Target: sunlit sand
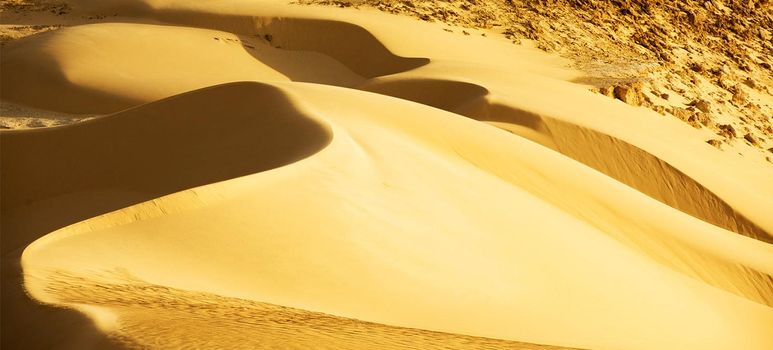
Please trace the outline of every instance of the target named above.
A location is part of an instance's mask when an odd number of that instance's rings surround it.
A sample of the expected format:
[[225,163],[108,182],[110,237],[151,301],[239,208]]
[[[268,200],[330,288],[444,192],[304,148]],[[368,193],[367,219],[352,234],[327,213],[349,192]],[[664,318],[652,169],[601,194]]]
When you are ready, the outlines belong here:
[[[42,116],[75,118],[66,125],[1,131],[2,158],[3,348],[56,348],[509,349],[773,349],[773,167],[714,149],[694,127],[593,93],[575,81],[581,74],[559,57],[493,37],[464,36],[442,30],[440,25],[365,9],[287,5],[283,1],[122,1],[114,21],[69,26],[6,43],[2,50],[2,99]],[[101,3],[82,1],[74,9],[102,11]]]

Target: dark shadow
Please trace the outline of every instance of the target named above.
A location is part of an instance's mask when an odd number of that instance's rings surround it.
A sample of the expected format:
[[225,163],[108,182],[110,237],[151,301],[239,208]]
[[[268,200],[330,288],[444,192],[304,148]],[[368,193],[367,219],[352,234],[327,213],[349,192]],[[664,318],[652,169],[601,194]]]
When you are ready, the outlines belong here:
[[257,35],[271,38],[271,42],[279,47],[290,50],[316,51],[331,57],[342,63],[358,74],[366,78],[371,78],[403,72],[417,68],[429,63],[429,58],[413,58],[397,56],[387,49],[380,41],[364,28],[347,22],[290,18],[292,19],[272,19],[258,29]]
[[[258,83],[245,82],[220,85],[179,95],[91,121],[62,127],[33,130],[0,132],[0,190],[3,267],[2,322],[2,348],[61,348],[65,337],[69,344],[88,333],[98,337],[96,332],[77,332],[69,338],[67,328],[75,324],[92,328],[82,316],[73,311],[42,306],[25,295],[19,263],[20,252],[34,240],[59,228],[105,213],[182,190],[264,171],[297,161],[317,152],[330,142],[331,134],[328,126],[306,117],[276,88]],[[106,339],[94,339],[95,348],[104,348]],[[89,344],[74,344],[73,348],[90,348]]]
[[709,189],[674,167],[653,155],[633,145],[614,137],[553,118],[547,117],[499,103],[492,103],[487,98],[489,91],[482,86],[465,82],[435,79],[375,79],[358,86],[359,89],[421,103],[481,121],[490,122],[500,128],[546,146],[587,165],[620,181],[661,202],[690,215],[725,229],[772,244],[773,238],[770,234],[740,213]]
[[[326,55],[338,61],[360,76],[370,78],[398,73],[418,68],[431,62],[428,58],[402,57],[394,54],[367,30],[357,25],[341,21],[313,19],[260,17],[236,14],[217,14],[188,10],[158,9],[149,15],[165,23],[218,30],[260,39],[265,41],[274,47],[289,50],[311,51]],[[282,66],[272,66],[281,72]],[[271,61],[263,63],[271,65]]]
[[434,79],[414,79],[384,80],[374,79],[356,87],[358,89],[408,100],[466,116],[474,119],[481,120],[488,114],[486,96],[490,94],[487,89],[479,85],[458,81]]
[[[97,114],[110,113],[141,104],[139,100],[104,92],[94,88],[73,83],[60,67],[62,63],[53,56],[40,49],[48,47],[59,33],[55,31],[37,34],[8,44],[3,47],[1,65],[3,75],[0,81],[0,90],[3,100],[37,108],[59,112],[77,114]],[[38,67],[58,67],[53,69],[42,69]],[[38,48],[33,51],[29,48]]]
[[555,149],[549,130],[539,115],[497,103],[493,103],[488,100],[489,90],[479,85],[467,82],[437,79],[420,78],[416,79],[410,79],[388,80],[374,79],[355,87],[362,90],[412,101],[468,117],[480,121],[489,122],[503,129],[541,144],[547,147]]
[[[334,86],[351,87],[361,83],[367,79],[354,72],[347,66],[335,59],[323,53],[312,51],[290,50],[283,49],[261,37],[249,37],[239,34],[239,40],[245,51],[258,61],[287,77],[294,82],[307,82]],[[217,39],[221,41],[230,39]]]

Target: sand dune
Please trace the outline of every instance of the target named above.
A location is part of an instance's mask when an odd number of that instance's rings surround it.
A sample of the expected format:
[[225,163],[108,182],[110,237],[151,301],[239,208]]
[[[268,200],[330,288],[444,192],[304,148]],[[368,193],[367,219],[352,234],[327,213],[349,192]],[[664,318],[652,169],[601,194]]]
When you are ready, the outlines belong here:
[[[118,209],[127,205],[197,186],[263,171],[291,163],[316,152],[330,142],[329,127],[314,120],[305,118],[281,93],[259,84],[238,84],[195,91],[80,124],[32,131],[10,131],[2,137],[3,161],[9,167],[3,170],[2,184],[4,216],[25,215],[27,205],[47,201],[50,208],[56,210],[45,214],[47,220],[33,224],[47,225],[46,229],[53,229],[85,218],[77,212],[85,212],[93,216],[94,197],[104,192],[106,197],[118,201],[111,206]],[[18,248],[14,240],[27,238],[18,236],[5,240],[4,249]],[[112,191],[126,192],[130,200],[119,199]],[[89,192],[87,198],[76,195]],[[9,224],[20,222],[9,218]],[[190,123],[187,128],[178,127]]]
[[[1,131],[3,263],[3,346],[173,348],[432,348],[763,349],[772,348],[773,308],[773,170],[720,152],[705,144],[699,131],[656,114],[594,95],[570,81],[580,73],[561,68],[562,60],[494,38],[454,35],[435,25],[369,11],[298,6],[266,1],[192,2],[124,2],[124,23],[85,24],[43,33],[5,44],[0,62],[3,101],[63,113],[108,115],[79,123],[43,129]],[[55,307],[75,310],[90,317],[95,329]],[[37,340],[30,329],[64,334],[57,340]],[[102,11],[90,1],[73,3],[77,11]],[[32,299],[52,306],[37,306],[15,285],[22,282]],[[7,327],[8,316],[25,321]]]

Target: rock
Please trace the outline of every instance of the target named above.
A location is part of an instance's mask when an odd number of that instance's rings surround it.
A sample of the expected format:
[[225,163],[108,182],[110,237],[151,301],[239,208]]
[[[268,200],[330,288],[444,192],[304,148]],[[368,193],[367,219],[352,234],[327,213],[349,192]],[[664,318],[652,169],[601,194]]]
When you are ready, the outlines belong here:
[[732,139],[738,136],[735,130],[731,125],[725,124],[721,124],[716,126],[720,129],[719,135],[723,136],[729,139]]
[[614,98],[614,87],[610,86],[606,86],[608,87],[602,87],[599,89],[599,93],[605,96],[607,96],[611,98]]
[[697,129],[701,129],[702,125],[706,125],[711,124],[712,126],[714,125],[712,121],[703,113],[700,113],[692,112],[688,118],[687,123],[688,121],[688,124]]
[[757,145],[758,143],[757,139],[750,133],[748,133],[744,135],[744,139],[753,145]]
[[639,93],[634,87],[621,85],[619,86],[615,86],[613,91],[614,97],[630,105],[637,106],[641,105],[641,100],[639,97]]
[[679,119],[683,121],[688,122],[692,116],[693,113],[683,108],[679,107],[673,107],[669,112],[673,115]]
[[721,140],[715,139],[711,139],[706,141],[708,144],[718,149],[721,149],[721,144],[722,144]]
[[695,11],[688,11],[687,14],[688,21],[694,26],[697,27],[701,26],[706,20],[706,16],[703,14],[699,12]]
[[707,113],[696,113],[695,112],[694,117],[698,122],[704,126],[711,128],[712,128],[716,125]]
[[735,93],[733,95],[731,99],[731,102],[735,105],[741,107],[741,106],[745,106],[747,102],[748,96],[745,92],[740,89],[737,89]]
[[720,87],[729,91],[734,92],[733,90],[736,83],[725,74],[723,74],[718,78],[717,83]]
[[710,104],[708,101],[701,99],[702,100],[697,100],[693,101],[690,105],[693,106],[702,112],[707,113],[711,112],[710,111]]
[[761,40],[762,39],[764,41],[769,42],[773,40],[773,36],[770,31],[763,28],[759,28],[758,30],[758,34]]

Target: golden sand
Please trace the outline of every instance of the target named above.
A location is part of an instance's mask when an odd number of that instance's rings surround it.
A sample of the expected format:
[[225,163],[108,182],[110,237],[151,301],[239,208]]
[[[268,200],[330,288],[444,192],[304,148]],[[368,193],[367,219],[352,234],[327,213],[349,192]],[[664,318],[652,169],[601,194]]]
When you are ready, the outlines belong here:
[[[491,36],[458,36],[437,25],[368,10],[288,5],[283,2],[237,0],[208,3],[189,1],[123,1],[114,23],[92,23],[65,27],[4,44],[0,61],[2,100],[39,111],[98,117],[63,126],[3,131],[0,135],[3,255],[3,348],[115,348],[544,349],[768,349],[773,347],[773,168],[719,151],[704,142],[701,131],[648,110],[605,98],[572,81],[582,74],[566,68],[562,59]],[[99,2],[80,1],[71,10],[85,15],[105,10]]]

